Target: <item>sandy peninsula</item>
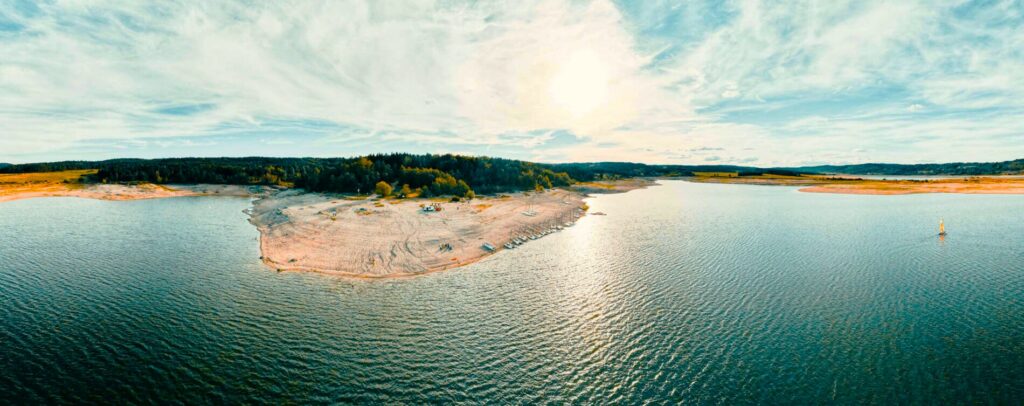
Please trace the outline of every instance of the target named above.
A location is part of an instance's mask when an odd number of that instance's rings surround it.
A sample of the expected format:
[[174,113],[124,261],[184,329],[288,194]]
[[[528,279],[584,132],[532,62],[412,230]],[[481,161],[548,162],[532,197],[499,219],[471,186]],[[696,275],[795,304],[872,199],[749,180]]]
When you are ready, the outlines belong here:
[[1016,176],[995,176],[952,178],[936,178],[905,180],[865,179],[852,176],[832,176],[812,175],[796,176],[762,175],[740,177],[706,176],[683,178],[691,182],[762,185],[803,186],[799,191],[813,193],[862,194],[875,195],[898,195],[928,193],[995,194],[1024,194],[1024,177]]
[[[518,237],[538,234],[545,230],[572,223],[584,213],[583,194],[562,190],[481,198],[460,202],[444,202],[421,199],[398,200],[369,198],[363,200],[291,190],[256,200],[250,220],[261,232],[261,248],[264,262],[275,269],[316,271],[353,277],[376,278],[417,275],[469,264],[504,248],[504,244]],[[423,208],[429,204],[441,211],[427,211]]]

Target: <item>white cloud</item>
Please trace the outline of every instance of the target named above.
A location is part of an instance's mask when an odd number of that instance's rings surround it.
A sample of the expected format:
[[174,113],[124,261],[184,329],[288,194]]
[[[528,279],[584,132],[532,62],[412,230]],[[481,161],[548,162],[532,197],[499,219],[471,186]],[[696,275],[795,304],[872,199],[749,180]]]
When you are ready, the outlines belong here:
[[[428,1],[384,2],[341,0],[336,1],[163,3],[82,1],[41,2],[38,16],[28,16],[9,4],[0,6],[0,14],[24,29],[0,34],[0,161],[72,150],[87,140],[140,140],[250,133],[270,146],[286,139],[289,131],[323,134],[319,145],[338,146],[356,144],[395,151],[411,143],[436,146],[492,146],[499,156],[506,147],[528,148],[540,160],[624,160],[683,163],[707,157],[696,149],[715,145],[722,162],[786,165],[809,160],[995,160],[1024,155],[1024,127],[1017,119],[1024,110],[1024,34],[1020,2],[1006,1],[988,5],[953,2],[838,1],[785,3],[742,0],[716,4],[729,18],[701,26],[705,18],[684,15],[689,36],[650,33],[671,25],[643,18],[667,18],[675,8],[630,15],[607,0],[452,3]],[[578,145],[547,147],[557,129],[579,136]],[[655,62],[657,54],[671,48],[671,56]],[[309,122],[343,127],[320,129]]]

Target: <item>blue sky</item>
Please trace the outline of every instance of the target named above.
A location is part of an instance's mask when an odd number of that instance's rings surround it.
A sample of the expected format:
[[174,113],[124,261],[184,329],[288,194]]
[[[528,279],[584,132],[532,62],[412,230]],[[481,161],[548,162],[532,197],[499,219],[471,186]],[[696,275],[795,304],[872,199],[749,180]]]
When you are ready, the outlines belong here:
[[295,1],[291,2],[203,1],[1,1],[0,6],[0,162],[181,156],[350,156],[374,152],[449,152],[492,155],[548,162],[605,160],[698,164],[712,162],[769,166],[873,162],[997,161],[1024,157],[1024,1],[514,1]]

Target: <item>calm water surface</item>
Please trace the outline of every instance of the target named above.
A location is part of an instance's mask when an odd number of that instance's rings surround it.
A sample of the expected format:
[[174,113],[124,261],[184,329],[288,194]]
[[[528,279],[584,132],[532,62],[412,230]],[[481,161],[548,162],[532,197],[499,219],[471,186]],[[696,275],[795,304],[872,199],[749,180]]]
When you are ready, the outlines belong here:
[[[890,197],[806,194],[791,188],[664,182],[660,187],[591,199],[591,210],[609,214],[585,218],[572,228],[465,268],[412,279],[366,282],[306,273],[276,273],[260,265],[256,231],[242,212],[249,200],[229,198],[184,198],[128,202],[109,202],[63,198],[23,200],[0,205],[0,403],[18,402],[355,403],[379,402],[562,403],[907,403],[1020,402],[1024,397],[1024,196],[923,195]],[[939,217],[945,218],[950,235],[942,241],[935,236]]]

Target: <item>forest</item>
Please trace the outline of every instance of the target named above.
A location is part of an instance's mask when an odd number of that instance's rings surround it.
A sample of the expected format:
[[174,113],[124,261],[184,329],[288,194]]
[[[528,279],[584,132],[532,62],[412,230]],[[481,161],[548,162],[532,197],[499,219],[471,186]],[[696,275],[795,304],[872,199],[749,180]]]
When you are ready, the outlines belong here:
[[83,169],[98,169],[89,181],[107,183],[146,182],[161,184],[195,183],[295,186],[312,191],[366,194],[373,192],[377,183],[386,182],[395,190],[412,190],[423,196],[472,196],[476,193],[493,193],[543,189],[571,185],[574,181],[566,173],[554,171],[542,165],[522,161],[497,158],[454,155],[418,155],[397,153],[372,155],[353,158],[274,158],[258,157],[236,158],[176,158],[145,160],[141,159],[119,159],[93,162],[87,161],[70,161],[16,165],[0,168],[0,173],[44,172]]

